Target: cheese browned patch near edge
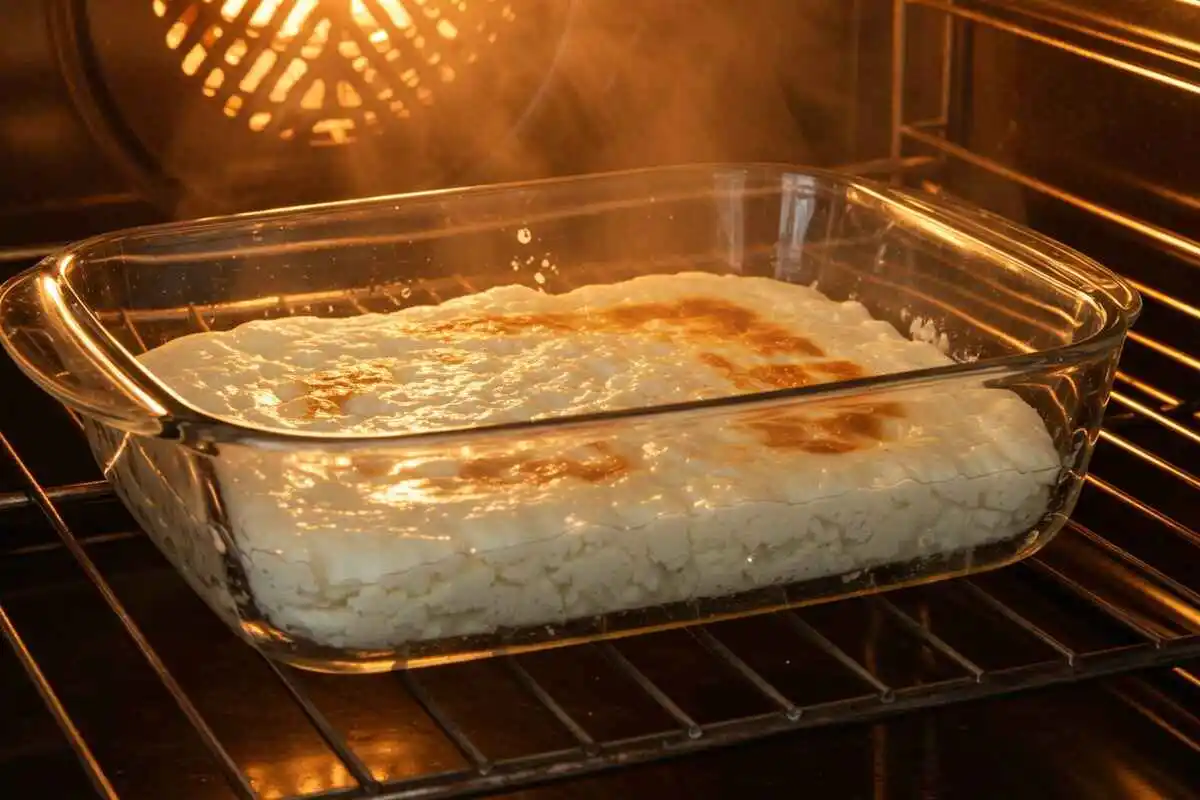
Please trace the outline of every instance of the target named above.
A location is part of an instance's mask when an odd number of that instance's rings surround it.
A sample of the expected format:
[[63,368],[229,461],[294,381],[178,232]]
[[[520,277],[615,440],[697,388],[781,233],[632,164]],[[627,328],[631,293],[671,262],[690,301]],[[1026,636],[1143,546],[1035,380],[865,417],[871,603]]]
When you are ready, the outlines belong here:
[[843,380],[864,377],[866,373],[860,366],[848,361],[818,361],[805,364],[770,364],[742,367],[735,364],[725,357],[712,353],[701,353],[698,358],[702,363],[724,374],[726,378],[738,388],[749,391],[766,391],[807,386],[811,384],[829,382],[829,378],[819,377],[823,375]]
[[382,384],[392,379],[392,373],[385,363],[375,360],[371,360],[319,371],[302,378],[300,382],[305,388],[306,408],[304,418],[311,419],[343,415],[345,404],[366,389]]
[[809,415],[795,410],[786,410],[762,415],[746,425],[756,432],[765,445],[772,448],[798,450],[814,454],[842,454],[865,448],[886,439],[883,422],[887,418],[900,418],[904,416],[903,406],[895,402],[882,402],[871,404],[865,403],[849,405],[829,409],[830,413],[824,416]]
[[[415,326],[405,332],[415,336],[435,336],[449,343],[463,336],[509,336],[536,330],[594,333],[635,333],[669,338],[681,334],[693,340],[711,339],[715,345],[736,341],[764,355],[801,355],[819,359],[825,352],[809,339],[796,335],[747,308],[720,299],[695,297],[672,302],[647,302],[586,311],[476,316]],[[760,414],[740,423],[769,448],[828,455],[850,453],[885,440],[884,419],[904,417],[903,407],[894,401],[818,408],[815,412],[784,410]],[[596,483],[616,480],[634,467],[629,458],[615,453],[602,442],[592,442],[594,457],[584,459],[522,456],[508,456],[465,461],[457,479],[472,485],[544,485],[567,478]],[[716,353],[700,353],[699,361],[723,374],[736,388],[751,392],[776,390],[864,377],[867,373],[860,365],[844,360],[816,360],[801,364],[765,364],[743,367]],[[344,415],[346,404],[358,394],[393,378],[390,369],[378,360],[321,370],[299,380],[306,387],[306,419]],[[463,360],[453,352],[439,351],[432,358],[451,366]]]
[[413,326],[411,333],[417,335],[437,334],[452,342],[454,336],[492,336],[513,335],[539,329],[552,331],[596,333],[639,333],[669,337],[674,333],[683,333],[694,339],[710,338],[723,343],[735,339],[764,355],[798,354],[819,357],[824,353],[812,340],[792,334],[784,327],[766,320],[754,311],[724,300],[698,297],[669,302],[652,302],[623,305],[601,309],[531,314],[483,315]]
[[593,442],[587,446],[595,452],[595,457],[582,459],[562,458],[536,458],[520,455],[476,459],[465,462],[459,471],[460,479],[479,484],[512,484],[521,483],[544,485],[561,478],[573,478],[591,483],[598,483],[615,479],[628,472],[631,466],[629,459],[615,453],[604,442]]
[[509,486],[545,487],[561,479],[571,479],[594,484],[616,481],[630,472],[635,465],[630,459],[615,452],[604,442],[590,442],[583,446],[592,453],[584,457],[540,456],[525,453],[473,458],[463,461],[455,477],[411,477],[390,471],[391,461],[385,457],[354,459],[354,466],[360,475],[372,479],[387,477],[392,481],[406,483],[420,494],[430,498],[469,495],[477,491]]

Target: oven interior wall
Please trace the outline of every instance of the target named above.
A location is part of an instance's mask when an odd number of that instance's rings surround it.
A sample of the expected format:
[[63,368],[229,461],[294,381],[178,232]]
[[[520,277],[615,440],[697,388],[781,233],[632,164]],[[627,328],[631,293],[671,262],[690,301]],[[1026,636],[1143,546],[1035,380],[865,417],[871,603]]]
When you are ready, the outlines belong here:
[[[168,50],[160,33],[188,2],[171,3],[162,21],[153,16],[149,0],[121,0],[122,13],[86,0],[16,0],[6,5],[6,24],[0,32],[0,175],[0,245],[63,242],[102,230],[163,219],[458,184],[514,180],[660,164],[705,161],[775,161],[829,166],[868,161],[889,155],[893,3],[889,0],[750,0],[736,4],[691,0],[631,5],[613,0],[576,0],[564,25],[546,23],[547,35],[563,37],[543,92],[514,107],[502,134],[449,154],[421,148],[400,126],[332,148],[246,136],[244,119],[227,117],[181,69],[177,53]],[[945,29],[942,13],[916,5],[907,12],[906,122],[947,118],[947,135],[976,153],[1122,211],[1159,219],[1163,225],[1195,238],[1197,163],[1189,153],[1195,95],[1005,33],[957,21],[949,61],[956,74],[947,109],[940,109]],[[1034,225],[1046,224],[1071,245],[1096,240],[1133,261],[1136,251],[1055,203],[951,158],[937,177],[956,192]],[[1137,4],[1133,22],[1192,42],[1200,38],[1200,24],[1177,4]],[[1113,13],[1112,0],[1056,0],[1051,4],[1095,14]],[[474,98],[447,118],[464,128],[489,98]],[[220,148],[225,139],[245,147]]]
[[[167,49],[162,33],[190,2],[169,3],[163,20],[152,15],[150,0],[121,0],[121,15],[110,4],[77,0],[15,0],[16,10],[0,36],[0,76],[7,100],[0,111],[0,171],[7,179],[0,195],[0,244],[65,241],[119,225],[389,192],[696,161],[766,161],[833,165],[883,155],[886,147],[889,3],[881,0],[750,0],[736,4],[691,0],[637,4],[605,0],[575,0],[565,20],[547,20],[544,32],[533,22],[520,31],[534,50],[536,34],[563,37],[535,47],[556,53],[544,89],[501,110],[495,97],[463,97],[425,130],[426,118],[393,121],[381,135],[363,135],[348,143],[316,145],[247,132],[245,116],[227,117],[219,103],[203,95],[199,76],[184,76],[178,52]],[[489,112],[501,121],[482,141],[464,140],[450,152],[433,144],[473,124]],[[320,3],[318,13],[341,14],[340,4]],[[537,1],[511,1],[517,17]],[[480,69],[505,69],[480,57]],[[515,48],[496,57],[518,58]]]

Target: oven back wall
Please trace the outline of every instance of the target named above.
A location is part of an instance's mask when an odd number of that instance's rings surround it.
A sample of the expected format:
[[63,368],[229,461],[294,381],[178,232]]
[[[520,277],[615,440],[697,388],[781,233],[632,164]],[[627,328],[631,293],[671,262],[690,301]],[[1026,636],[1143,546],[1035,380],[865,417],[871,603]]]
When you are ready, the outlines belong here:
[[15,0],[0,36],[0,78],[6,100],[0,114],[0,245],[63,241],[122,225],[390,192],[689,161],[756,160],[827,164],[849,161],[863,151],[862,96],[886,87],[886,56],[877,43],[860,59],[864,28],[854,22],[863,4],[889,8],[882,0],[750,0],[736,5],[695,0],[633,4],[611,0],[480,0],[461,11],[456,3],[223,0]]

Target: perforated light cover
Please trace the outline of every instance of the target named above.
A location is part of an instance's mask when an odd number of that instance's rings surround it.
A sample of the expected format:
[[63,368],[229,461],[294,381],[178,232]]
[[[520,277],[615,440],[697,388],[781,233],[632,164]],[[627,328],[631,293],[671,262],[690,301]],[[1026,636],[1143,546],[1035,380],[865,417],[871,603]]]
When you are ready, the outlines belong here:
[[494,45],[517,15],[508,0],[178,0],[152,0],[152,12],[167,23],[164,45],[178,55],[178,66],[224,114],[260,134],[321,144],[342,144],[352,141],[365,131],[400,123],[438,102],[441,89],[478,65],[481,51]]

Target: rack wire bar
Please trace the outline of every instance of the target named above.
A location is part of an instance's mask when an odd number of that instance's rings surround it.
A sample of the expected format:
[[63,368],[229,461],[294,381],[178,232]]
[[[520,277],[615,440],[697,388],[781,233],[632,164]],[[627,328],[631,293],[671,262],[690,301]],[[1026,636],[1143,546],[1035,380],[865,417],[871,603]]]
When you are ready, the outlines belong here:
[[238,767],[190,699],[119,600],[99,570],[66,524],[59,512],[4,434],[0,431],[0,446],[17,468],[36,502],[68,551],[115,615],[144,658],[197,733],[217,763],[237,797],[253,800],[257,795],[246,776]]
[[[1136,28],[1123,23],[1119,20],[1080,8],[1068,8],[1056,3],[1040,0],[1033,2],[1013,2],[1009,0],[987,0],[989,5],[1000,10],[1061,28],[1094,40],[1108,42],[1156,58],[1172,62],[1189,69],[1200,71],[1200,59],[1163,47],[1172,45],[1179,46],[1185,44],[1144,28]],[[1124,35],[1107,32],[1100,27],[1079,23],[1076,19],[1122,31]],[[1149,44],[1136,40],[1134,35],[1156,43]],[[1058,13],[1049,13],[1049,9],[1053,9]]]
[[54,243],[16,247],[0,247],[0,264],[26,262],[42,258],[67,247],[69,243]]
[[1105,480],[1090,473],[1086,479],[1088,483],[1113,497],[1119,501],[1134,508],[1141,514],[1161,524],[1173,533],[1187,540],[1193,545],[1200,548],[1200,534],[1194,531],[1176,520],[1136,498]]
[[1200,491],[1200,478],[1119,435],[1107,430],[1101,430],[1100,435],[1101,439],[1116,446],[1154,468],[1170,475],[1185,483],[1195,491]]
[[1110,399],[1120,404],[1130,408],[1144,417],[1148,418],[1178,435],[1200,445],[1200,431],[1187,427],[1175,420],[1124,395],[1120,392],[1114,390],[1110,395]]
[[[1182,52],[1200,54],[1200,43],[1179,37],[1162,30],[1133,22],[1077,4],[1055,0],[1031,0],[1039,7],[1051,9],[1060,14],[1086,21],[1099,26],[1122,32],[1128,37],[1133,36],[1174,48]],[[1030,0],[1024,0],[1023,8],[1027,8]],[[1006,0],[1010,5],[1012,0]]]
[[468,736],[461,727],[421,684],[418,678],[412,672],[402,671],[397,674],[400,681],[447,737],[480,774],[487,774],[492,768],[493,764],[476,744]]
[[610,662],[621,672],[635,683],[680,725],[689,739],[698,739],[703,733],[701,726],[678,706],[670,697],[640,670],[611,642],[601,642],[596,645]]
[[790,718],[798,718],[802,711],[790,700],[732,651],[706,628],[690,628],[689,630],[694,637],[713,653],[732,667],[736,673],[784,712]]
[[899,608],[885,596],[881,595],[876,598],[875,602],[915,635],[924,641],[934,649],[949,658],[969,673],[977,682],[981,680],[985,671],[903,610]]
[[1122,680],[1114,685],[1107,687],[1108,691],[1121,699],[1130,707],[1193,751],[1200,755],[1200,719],[1194,711],[1187,708],[1146,682],[1127,680]]
[[1187,602],[1191,607],[1200,608],[1200,593],[1196,592],[1152,565],[1113,544],[1087,527],[1073,520],[1067,522],[1069,529],[1116,560],[1159,583]]
[[[1195,263],[1200,263],[1200,243],[1154,224],[1091,201],[960,146],[942,137],[918,130],[909,125],[901,125],[901,131],[903,136],[959,160],[1063,202],[1151,239]],[[1194,309],[1162,293],[1152,290],[1148,295],[1195,314]]]
[[594,754],[600,750],[590,734],[582,727],[524,667],[516,656],[503,659],[508,669],[523,687],[542,704],[575,739],[583,750],[589,754]]
[[1074,667],[1077,657],[1076,652],[1040,627],[1017,612],[1013,608],[979,586],[976,581],[967,578],[958,583],[985,605],[1060,654],[1068,665]]
[[[1127,60],[1113,57],[1090,48],[1080,46],[1064,39],[1048,35],[991,14],[938,0],[902,0],[902,1],[970,21],[1066,52],[1130,73],[1140,78],[1155,81],[1186,92],[1200,95],[1200,84],[1157,69],[1150,68]],[[1095,38],[1117,39],[1110,36],[1065,21],[1055,20],[1055,24],[1081,32],[1086,32]],[[1182,58],[1162,51],[1153,51],[1156,56],[1189,63]],[[1117,40],[1126,46],[1144,51],[1153,49],[1123,40]]]
[[317,730],[321,737],[345,767],[360,787],[369,794],[378,793],[380,785],[367,766],[348,744],[344,735],[332,724],[300,686],[288,673],[286,669],[263,655],[263,659],[290,696]]
[[98,794],[106,800],[118,800],[117,793],[92,751],[44,674],[3,607],[0,605],[0,632],[15,654],[59,728],[63,733],[84,770],[88,779]]
[[[56,502],[68,502],[87,499],[96,499],[108,497],[114,495],[108,481],[96,480],[63,485],[47,488],[46,493],[49,499]],[[9,509],[36,505],[36,500],[26,491],[13,491],[11,492],[0,492],[0,513]]]
[[1034,556],[1029,563],[1077,596],[1089,603],[1100,608],[1112,619],[1116,620],[1140,638],[1151,642],[1156,649],[1162,647],[1164,640],[1158,633],[1146,627],[1124,609],[1085,586],[1080,582],[1049,563],[1042,556]]
[[876,691],[881,702],[888,703],[893,701],[895,694],[893,689],[881,681],[861,664],[806,622],[793,611],[783,612],[783,619],[800,637],[813,644],[820,650],[833,658]]
[[[838,723],[874,719],[915,709],[963,701],[995,694],[995,688],[969,681],[956,683],[955,690],[932,695],[916,693],[900,696],[891,704],[867,709],[860,703],[850,701],[803,707],[801,715],[793,718],[779,712],[704,726],[704,737],[668,740],[657,734],[607,742],[598,754],[558,764],[552,775],[547,775],[545,769],[525,759],[498,761],[488,773],[458,772],[384,785],[380,800],[423,800],[463,796],[491,790],[500,790],[553,778],[561,779],[619,766],[625,766],[659,759],[666,755],[676,755],[730,745],[784,732],[812,729]],[[1073,680],[1070,670],[1041,675],[1030,686],[1046,687]],[[1125,668],[1099,665],[1093,674],[1098,676],[1122,672]]]

